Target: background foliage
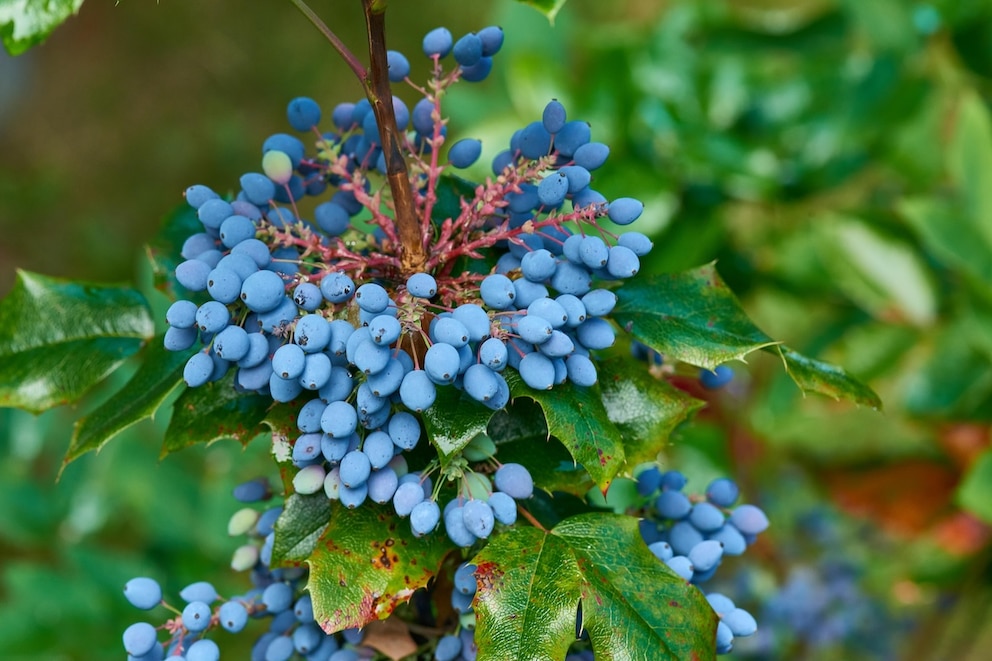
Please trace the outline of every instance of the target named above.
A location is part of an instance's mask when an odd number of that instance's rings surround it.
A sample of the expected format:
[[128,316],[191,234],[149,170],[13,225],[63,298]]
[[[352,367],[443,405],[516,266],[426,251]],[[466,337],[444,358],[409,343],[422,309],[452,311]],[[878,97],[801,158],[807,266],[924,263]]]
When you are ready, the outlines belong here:
[[[668,272],[712,261],[761,328],[805,354],[844,365],[870,382],[885,402],[885,414],[802,396],[770,355],[756,355],[731,389],[713,398],[696,423],[683,429],[668,458],[701,488],[716,474],[734,474],[774,520],[758,564],[738,571],[735,588],[767,601],[804,576],[828,586],[841,568],[866,610],[819,621],[816,635],[757,607],[761,634],[734,653],[755,658],[978,658],[992,634],[988,577],[992,515],[992,130],[988,103],[992,85],[992,3],[814,0],[568,2],[551,28],[529,9],[510,2],[480,3],[468,14],[459,1],[444,0],[425,13],[413,3],[392,3],[390,46],[415,54],[423,32],[443,22],[457,34],[491,22],[504,26],[508,40],[493,82],[452,93],[453,123],[494,151],[511,129],[533,118],[555,96],[612,146],[611,165],[596,185],[608,196],[633,193],[648,204],[642,223],[654,232],[657,247],[644,271]],[[248,13],[225,1],[203,4],[89,3],[42,47],[0,65],[0,294],[12,288],[14,267],[99,281],[151,280],[135,257],[188,184],[222,184],[256,161],[263,136],[281,127],[286,100],[308,94],[326,106],[360,95],[358,85],[288,3],[263,3]],[[211,567],[226,565],[236,542],[225,538],[226,519],[237,507],[222,495],[266,464],[264,443],[191,448],[156,464],[165,421],[142,422],[96,456],[85,456],[54,483],[73,426],[87,407],[32,415],[0,408],[0,637],[7,658],[119,659],[119,631],[133,614],[118,592],[125,579],[138,573],[165,577],[171,591],[204,574],[233,589],[240,581]],[[362,41],[358,3],[334,2],[324,6],[356,48]],[[90,397],[91,410],[110,389]]]

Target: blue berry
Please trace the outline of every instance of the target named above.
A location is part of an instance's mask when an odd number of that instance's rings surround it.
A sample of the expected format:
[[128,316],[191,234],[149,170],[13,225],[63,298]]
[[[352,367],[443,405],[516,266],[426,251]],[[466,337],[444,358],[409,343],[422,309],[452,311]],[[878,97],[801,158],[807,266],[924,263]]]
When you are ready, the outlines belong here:
[[233,600],[224,603],[220,608],[218,614],[218,618],[221,626],[226,630],[233,633],[239,632],[246,626],[248,619],[248,613],[245,606],[242,602]]
[[276,309],[285,297],[285,283],[281,277],[273,271],[262,270],[257,271],[246,277],[242,286],[240,296],[250,311],[263,313]]
[[728,478],[719,478],[712,481],[708,486],[706,490],[706,498],[713,504],[719,507],[730,507],[738,499],[740,491],[738,485],[732,480]]
[[160,603],[162,599],[162,591],[158,582],[151,578],[143,577],[129,579],[124,588],[124,595],[131,604],[137,608],[144,610],[152,609]]
[[421,537],[431,532],[438,526],[441,514],[440,509],[434,500],[424,500],[413,507],[410,516],[411,529],[415,536]]
[[211,610],[209,605],[202,601],[192,601],[183,609],[182,616],[183,625],[191,632],[198,632],[203,631],[209,626],[211,617]]
[[566,111],[563,105],[555,99],[554,99],[546,105],[543,112],[542,122],[545,130],[552,134],[558,133],[565,126],[566,120]]
[[350,299],[355,292],[355,287],[353,281],[344,273],[331,271],[324,276],[320,282],[320,290],[326,300],[332,303],[342,303]]
[[464,522],[466,528],[471,534],[480,539],[488,538],[492,531],[495,523],[493,511],[488,502],[481,500],[473,499],[466,502],[462,509],[462,514]]
[[488,501],[489,505],[492,509],[495,520],[506,525],[512,525],[516,522],[517,513],[516,504],[510,494],[498,491],[491,494]]
[[446,56],[451,50],[453,46],[453,38],[450,31],[447,28],[439,27],[432,30],[425,35],[422,45],[424,53],[429,57],[436,56],[442,58]]
[[594,170],[602,166],[605,162],[610,152],[609,147],[603,143],[595,142],[589,142],[580,146],[574,151],[573,158],[576,165],[584,168],[589,171]]
[[609,218],[615,223],[621,225],[628,225],[637,219],[643,211],[643,203],[633,198],[625,197],[616,199],[609,204],[608,211]]
[[434,403],[436,396],[435,386],[433,382],[424,370],[412,370],[406,374],[400,387],[400,397],[404,405],[415,411],[422,411],[430,407]]
[[336,237],[344,233],[350,225],[350,215],[344,207],[335,202],[330,201],[319,204],[314,210],[314,217],[318,225],[323,232],[329,236]]
[[477,32],[478,36],[482,42],[483,50],[482,52],[483,56],[491,56],[496,54],[500,49],[503,43],[504,37],[502,28],[495,26],[488,26]]
[[724,365],[719,365],[713,371],[704,369],[700,370],[699,380],[701,385],[707,389],[718,389],[728,384],[733,378],[734,374],[731,367]]
[[367,283],[359,286],[355,293],[355,299],[361,309],[367,312],[378,314],[384,312],[389,304],[389,296],[384,287],[375,283]]
[[482,144],[480,140],[472,138],[465,138],[454,143],[447,154],[450,162],[454,167],[462,169],[467,168],[474,164],[478,159],[481,154]]
[[517,500],[528,499],[533,493],[534,483],[529,471],[522,465],[514,463],[507,463],[500,467],[494,475],[494,484],[497,489]]
[[393,50],[387,51],[388,74],[389,80],[394,83],[401,82],[410,74],[411,69],[409,61],[401,52]]
[[730,516],[730,522],[739,530],[746,535],[756,535],[767,529],[769,524],[768,518],[762,510],[754,505],[744,504],[734,509]]
[[476,34],[470,33],[461,37],[458,41],[454,43],[452,53],[457,63],[463,67],[470,67],[478,63],[483,54],[483,46],[482,41]]
[[610,258],[606,264],[606,269],[609,274],[615,278],[633,278],[641,268],[641,263],[634,251],[623,246],[613,246],[610,250]]
[[131,656],[139,657],[149,653],[157,643],[157,633],[155,629],[151,624],[144,622],[140,622],[131,625],[125,630],[122,637],[125,650]]

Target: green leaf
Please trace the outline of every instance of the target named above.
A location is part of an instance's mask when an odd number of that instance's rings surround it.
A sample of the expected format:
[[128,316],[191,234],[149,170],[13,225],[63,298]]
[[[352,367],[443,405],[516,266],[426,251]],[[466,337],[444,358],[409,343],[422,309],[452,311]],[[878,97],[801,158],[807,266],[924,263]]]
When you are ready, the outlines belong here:
[[326,632],[333,632],[347,628],[362,627],[378,619],[385,619],[399,605],[408,601],[416,589],[424,587],[437,572],[445,555],[455,547],[442,532],[436,532],[417,539],[411,532],[409,522],[396,516],[389,507],[368,503],[352,511],[336,503],[332,507],[329,526],[309,559],[310,573],[308,588],[312,597],[315,619]]
[[70,447],[63,461],[63,468],[86,452],[99,449],[115,435],[144,419],[152,417],[164,401],[182,381],[182,371],[187,360],[194,353],[195,349],[179,352],[164,349],[162,336],[158,336],[143,350],[142,361],[137,371],[123,387],[95,410],[75,423]]
[[963,94],[958,103],[953,135],[947,149],[948,167],[953,182],[964,197],[966,220],[985,237],[985,245],[992,245],[992,195],[992,122],[984,101],[976,92],[970,91]]
[[132,289],[68,281],[19,270],[14,287],[0,303],[0,406],[21,408],[37,413],[57,405],[74,401],[113,371],[129,356],[137,352],[155,332],[146,301],[140,293]]
[[548,18],[549,22],[553,24],[556,16],[559,11],[564,5],[567,0],[516,0],[521,3],[530,6],[542,13]]
[[506,408],[496,412],[490,421],[488,427],[488,434],[497,445],[523,442],[546,441],[550,436],[543,411],[536,401],[529,399],[517,399],[509,404]]
[[609,359],[599,366],[599,382],[603,403],[609,418],[621,432],[627,461],[632,466],[640,463],[657,460],[658,455],[668,444],[672,431],[705,404],[672,386],[666,381],[652,375],[645,364],[628,357]]
[[599,488],[605,492],[613,479],[625,463],[624,449],[620,432],[609,419],[598,388],[576,386],[567,382],[549,391],[534,390],[523,383],[517,372],[508,370],[505,375],[513,397],[527,397],[538,403],[544,412],[549,432],[563,444],[576,462],[582,465]]
[[450,458],[465,447],[475,436],[486,431],[489,422],[495,412],[472,399],[456,388],[443,386],[437,388],[437,396],[434,405],[421,414],[428,437],[433,445],[437,448],[442,465],[446,465]]
[[784,362],[787,373],[803,392],[814,392],[831,397],[836,400],[845,399],[876,410],[882,410],[882,401],[873,390],[838,366],[810,358],[781,345],[776,345],[768,350],[779,354]]
[[505,409],[496,413],[489,424],[488,433],[498,447],[498,459],[504,463],[519,463],[528,467],[540,487],[548,492],[559,491],[582,497],[594,486],[588,473],[583,466],[578,465],[561,442],[550,436],[542,408],[536,401],[525,398],[518,398]]
[[947,265],[961,270],[976,280],[987,289],[992,289],[992,241],[974,222],[963,222],[960,212],[950,205],[936,199],[924,198],[902,200],[898,210],[920,237],[925,247]]
[[992,524],[992,450],[985,450],[970,468],[959,486],[957,493],[957,500],[961,507],[973,513],[987,523]]
[[757,349],[763,349],[782,357],[789,375],[804,392],[816,392],[838,399],[842,398],[880,409],[880,400],[869,388],[840,368],[799,354],[773,340],[755,326],[711,263],[686,272],[637,279],[618,289],[618,302],[612,317],[637,339],[663,354],[668,361],[680,361],[709,369],[734,359],[743,360],[746,355]]
[[184,260],[181,256],[181,249],[187,238],[204,230],[203,226],[196,215],[196,211],[186,204],[177,207],[165,217],[157,234],[146,247],[146,253],[151,263],[154,286],[174,299],[186,295],[186,291],[175,278],[175,267]]
[[42,43],[56,27],[78,12],[84,0],[1,0],[0,5],[0,36],[7,51],[12,55],[18,55],[35,45]]
[[618,302],[611,316],[637,339],[663,354],[667,360],[675,360],[710,369],[732,360],[740,360],[753,351],[776,343],[756,327],[744,312],[736,298],[717,273],[713,262],[701,267],[679,273],[634,279],[617,290]]
[[622,515],[593,513],[568,518],[547,533],[535,528],[516,527],[494,537],[475,559],[479,587],[473,606],[479,618],[475,635],[481,661],[496,659],[561,660],[575,639],[577,610],[581,601],[583,630],[587,630],[597,658],[653,661],[715,658],[714,640],[717,617],[700,591],[676,576],[648,550],[639,534],[637,519]]
[[937,311],[936,293],[930,274],[911,243],[886,236],[859,219],[838,214],[825,214],[815,220],[818,252],[822,263],[830,274],[830,280],[859,306],[877,318],[886,320],[901,319],[918,326],[926,326],[934,321]]
[[308,495],[292,494],[286,499],[283,510],[274,527],[275,535],[272,553],[272,566],[283,566],[289,563],[301,563],[307,560],[316,547],[320,538],[328,527],[331,514],[330,501],[322,491],[316,494]]
[[991,357],[986,338],[990,316],[973,318],[961,317],[941,330],[934,339],[925,363],[909,376],[902,385],[905,409],[914,415],[947,420],[992,421],[992,372],[989,368]]
[[163,457],[171,453],[197,443],[210,443],[223,438],[232,438],[245,445],[252,439],[266,430],[263,426],[271,400],[257,394],[239,392],[233,387],[234,369],[221,379],[196,388],[187,388],[174,403],[172,417],[165,434],[162,452]]

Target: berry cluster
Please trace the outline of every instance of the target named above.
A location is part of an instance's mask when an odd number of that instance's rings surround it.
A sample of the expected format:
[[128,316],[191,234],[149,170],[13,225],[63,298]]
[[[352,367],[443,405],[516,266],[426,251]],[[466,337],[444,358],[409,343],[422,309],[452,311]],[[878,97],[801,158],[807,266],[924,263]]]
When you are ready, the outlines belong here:
[[[416,414],[433,406],[439,387],[454,387],[491,409],[502,409],[511,399],[505,370],[514,370],[530,388],[548,389],[567,380],[584,387],[597,382],[594,351],[611,347],[616,336],[608,316],[617,300],[609,285],[634,275],[652,242],[641,233],[612,234],[598,224],[603,216],[622,226],[637,220],[644,205],[628,197],[609,202],[591,187],[592,172],[607,160],[608,146],[592,141],[588,123],[567,120],[563,105],[550,101],[541,118],[518,131],[493,161],[493,176],[462,197],[458,216],[440,218],[434,212],[447,167],[469,168],[481,155],[481,142],[464,138],[450,147],[446,164],[438,156],[449,128],[441,115],[441,98],[451,83],[484,79],[502,42],[502,31],[492,27],[456,40],[442,27],[424,37],[424,52],[434,62],[434,74],[425,90],[409,82],[409,62],[397,51],[388,52],[390,80],[406,82],[424,96],[411,110],[396,96],[392,102],[428,258],[413,273],[404,265],[397,221],[389,213],[383,138],[368,100],[338,105],[332,113],[333,131],[320,132],[321,107],[309,98],[293,99],[286,114],[293,129],[312,136],[313,153],[301,139],[284,133],[271,136],[263,143],[262,171],[243,174],[236,199],[228,201],[201,184],[185,192],[204,229],[185,241],[175,279],[194,295],[205,291],[208,301],[178,300],[167,311],[166,348],[184,351],[198,342],[204,347],[187,362],[183,377],[191,388],[219,379],[232,369],[235,388],[262,393],[279,403],[300,402],[293,453],[295,490],[303,495],[323,491],[348,507],[392,501],[419,536],[435,529],[442,517],[429,476],[432,466],[410,473],[401,452],[414,449],[423,434]],[[487,536],[496,522],[511,523],[515,518],[514,490],[500,487],[500,481],[467,499],[467,486],[442,514],[448,535],[462,547]],[[302,213],[304,197],[328,195],[308,217]],[[450,51],[458,66],[446,72],[440,62]],[[356,217],[369,215],[367,232]]]
[[[310,595],[304,592],[308,574],[304,568],[270,568],[274,525],[283,508],[275,507],[262,511],[247,507],[236,512],[229,521],[228,531],[233,536],[247,535],[250,541],[235,551],[232,561],[232,569],[249,572],[254,587],[244,594],[222,599],[212,585],[206,582],[193,583],[178,593],[185,605],[180,608],[164,601],[162,588],[156,580],[146,577],[132,578],[124,587],[125,598],[136,608],[148,611],[162,605],[176,615],[157,627],[147,622],[138,622],[128,627],[123,634],[123,642],[130,659],[141,661],[219,661],[220,651],[217,642],[205,636],[218,629],[237,634],[244,630],[250,619],[269,619],[268,629],[257,638],[253,646],[251,661],[287,661],[295,657],[313,661],[358,661],[366,650],[361,647],[363,636],[359,630],[346,630],[336,634],[326,634],[315,621]],[[267,480],[259,479],[239,485],[234,492],[235,498],[247,504],[270,500],[273,495]],[[169,634],[165,642],[157,640],[160,630]]]
[[[440,388],[454,388],[485,407],[498,411],[510,403],[512,383],[543,391],[568,381],[583,388],[598,381],[596,352],[613,346],[616,329],[608,318],[617,302],[614,287],[637,274],[652,241],[640,232],[613,233],[608,227],[629,225],[640,217],[644,205],[631,197],[608,200],[592,187],[594,172],[606,162],[610,148],[592,139],[589,123],[567,119],[565,106],[552,99],[541,118],[522,127],[496,156],[482,184],[469,184],[448,171],[476,167],[483,145],[471,137],[454,142],[441,157],[449,129],[440,104],[447,89],[460,80],[479,82],[487,76],[504,37],[500,28],[490,27],[456,40],[442,27],[424,36],[423,51],[433,64],[433,74],[424,88],[409,80],[410,63],[401,52],[387,52],[389,81],[406,84],[421,97],[411,108],[396,95],[375,109],[367,99],[335,106],[328,131],[319,105],[310,98],[293,99],[286,110],[290,127],[308,137],[277,133],[263,142],[260,172],[245,173],[234,199],[225,199],[204,185],[191,186],[185,193],[203,228],[185,241],[174,277],[191,295],[168,308],[165,347],[179,351],[199,347],[186,364],[183,379],[194,388],[230,375],[235,388],[299,406],[292,446],[292,489],[299,494],[320,493],[348,508],[389,503],[419,537],[441,526],[454,545],[467,548],[517,520],[518,502],[531,497],[535,483],[524,465],[496,461],[493,441],[481,433],[455,456],[411,470],[405,453],[415,449],[424,435],[420,414],[434,406]],[[132,656],[149,659],[166,650],[212,660],[203,632],[251,617],[272,616],[270,630],[256,642],[257,659],[284,661],[294,656],[344,661],[341,639],[318,631],[302,588],[306,570],[270,568],[278,506],[260,513],[247,507],[231,518],[231,534],[249,534],[249,542],[235,552],[232,567],[251,571],[255,589],[215,608],[216,594],[198,596],[164,626],[171,638],[163,647],[152,625],[141,624],[124,639]],[[723,510],[737,499],[716,487],[707,512],[671,485],[676,477],[653,470],[640,475],[645,497],[659,490],[656,515],[667,523],[644,532],[653,552],[687,580],[699,583],[713,574],[723,555],[741,551],[761,527],[743,505],[725,523]],[[474,566],[465,564],[456,571],[452,606],[465,617],[459,632],[439,639],[435,659],[475,659],[471,602],[475,591]],[[397,154],[403,158],[414,218],[406,217],[395,184]],[[239,501],[256,502],[273,496],[266,481],[254,481],[237,488]],[[419,229],[420,245],[409,245],[409,221]],[[684,497],[687,510],[676,512],[668,494]],[[727,623],[732,635],[748,635],[739,625]],[[357,633],[344,632],[345,642],[358,645]],[[451,53],[456,66],[446,69],[441,62]]]
[[438,641],[433,653],[433,661],[472,661],[476,658],[477,648],[474,641],[474,612],[471,605],[477,590],[477,582],[474,574],[476,566],[469,563],[462,563],[456,570],[453,577],[453,588],[451,596],[451,602],[453,610],[462,616],[457,633],[444,635]]
[[[268,575],[270,581],[264,588],[258,587],[246,594],[222,600],[210,583],[200,582],[189,585],[179,593],[185,604],[181,609],[163,601],[161,588],[155,579],[140,577],[132,579],[125,585],[124,594],[133,606],[147,611],[161,605],[177,614],[158,628],[147,622],[138,622],[128,627],[123,634],[123,642],[130,659],[137,661],[182,661],[219,661],[220,650],[216,642],[204,636],[211,631],[220,628],[232,633],[240,633],[252,618],[270,617],[269,629],[254,642],[252,661],[287,661],[297,655],[310,661],[357,661],[360,657],[352,647],[361,644],[361,633],[354,630],[328,635],[315,622],[309,595],[299,593],[307,575],[304,570],[275,570]],[[168,633],[168,640],[162,642],[158,640],[159,629]]]
[[[709,484],[703,498],[694,498],[682,493],[687,481],[683,474],[675,470],[662,473],[658,468],[652,466],[638,475],[637,489],[641,495],[653,499],[642,522],[641,533],[650,550],[680,577],[694,584],[701,584],[713,577],[724,557],[741,555],[770,524],[762,509],[750,504],[735,505],[740,494],[737,484],[728,478],[719,478]],[[711,605],[720,617],[717,634],[717,652],[723,654],[731,651],[734,637],[750,636],[758,629],[754,618],[742,609],[736,608],[730,599],[717,593],[707,595]]]

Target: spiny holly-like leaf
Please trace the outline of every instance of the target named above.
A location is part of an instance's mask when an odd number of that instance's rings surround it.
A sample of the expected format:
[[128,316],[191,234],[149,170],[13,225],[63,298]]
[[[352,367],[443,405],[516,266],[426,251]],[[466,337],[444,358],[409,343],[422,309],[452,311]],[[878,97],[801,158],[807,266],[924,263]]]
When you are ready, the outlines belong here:
[[527,397],[537,402],[544,412],[549,432],[563,444],[576,462],[582,465],[599,488],[605,492],[613,478],[621,469],[626,461],[620,431],[609,419],[598,387],[584,387],[566,383],[547,391],[539,391],[528,387],[515,371],[507,371],[506,376],[513,397]]
[[499,460],[504,463],[519,463],[528,467],[532,474],[539,476],[539,486],[548,491],[561,491],[583,497],[594,484],[585,468],[577,464],[561,442],[550,437],[542,408],[536,401],[520,397],[506,409],[497,413],[490,422],[488,432],[493,441],[497,444]]
[[516,0],[522,4],[529,5],[545,15],[552,24],[557,14],[564,5],[567,0]]
[[173,404],[173,414],[166,432],[162,452],[163,457],[171,453],[197,443],[209,443],[224,438],[232,438],[244,444],[265,431],[263,424],[270,401],[258,394],[237,392],[233,386],[234,370],[219,380],[196,388],[187,388]]
[[436,574],[445,554],[455,548],[443,533],[434,533],[418,539],[411,532],[409,522],[396,516],[389,507],[368,503],[352,511],[336,503],[332,507],[330,523],[309,559],[310,568],[309,591],[312,597],[315,619],[326,632],[333,632],[347,628],[362,627],[378,619],[384,619],[400,604],[409,600],[415,590],[424,586]]
[[454,387],[438,387],[436,403],[421,414],[428,437],[433,445],[437,448],[442,465],[446,465],[448,460],[467,445],[475,436],[486,431],[488,423],[494,415],[494,411],[475,401]]
[[672,386],[667,381],[652,376],[645,364],[630,358],[617,357],[604,362],[598,367],[600,388],[603,402],[609,418],[621,430],[626,458],[631,466],[644,462],[656,460],[658,455],[667,445],[672,431],[705,404]]
[[478,590],[473,606],[478,616],[476,635],[480,661],[520,659],[562,660],[576,635],[577,612],[581,601],[583,630],[587,630],[597,658],[653,661],[715,658],[716,616],[699,590],[676,576],[648,550],[639,534],[637,520],[629,516],[595,513],[568,518],[546,533],[535,528],[516,527],[494,537],[475,559]]
[[272,566],[280,566],[289,563],[297,564],[306,561],[315,548],[321,536],[328,526],[331,514],[330,501],[322,491],[316,494],[310,495],[291,494],[285,501],[284,508],[275,525],[275,535],[272,553]]
[[2,0],[0,4],[0,36],[7,51],[12,55],[19,55],[31,47],[43,42],[53,30],[78,11],[84,0]]
[[145,298],[133,289],[67,281],[19,270],[14,287],[0,303],[0,406],[21,408],[37,413],[57,405],[75,401],[119,366],[124,359],[138,351],[144,342],[155,333]]
[[498,458],[502,463],[517,463],[527,466],[530,472],[538,478],[537,486],[548,491],[561,491],[578,496],[584,496],[594,484],[588,473],[582,465],[577,465],[570,454],[558,440],[545,436],[538,439],[516,441],[499,445]]
[[870,388],[850,375],[841,367],[807,357],[780,344],[768,350],[779,354],[785,363],[786,370],[795,383],[805,392],[813,392],[829,396],[836,400],[845,399],[878,410],[882,409],[882,403],[878,395]]
[[145,248],[152,267],[154,286],[174,299],[187,293],[175,278],[175,267],[184,260],[180,254],[183,245],[187,238],[199,232],[203,232],[203,225],[199,220],[194,209],[185,203],[175,208],[163,221],[158,233]]
[[612,317],[637,339],[663,354],[667,359],[685,362],[710,369],[731,360],[740,359],[753,351],[776,343],[756,327],[744,312],[736,298],[717,273],[714,262],[685,272],[635,279],[617,290],[618,301]]
[[710,369],[732,360],[742,360],[748,354],[759,348],[782,356],[789,374],[804,392],[816,392],[835,398],[842,398],[877,408],[881,405],[877,396],[865,385],[838,367],[806,357],[783,346],[766,335],[752,323],[711,263],[685,272],[636,279],[618,290],[618,302],[612,317],[637,339],[664,355],[667,360],[679,361]]
[[116,434],[145,419],[152,417],[164,401],[182,381],[182,371],[185,363],[195,350],[176,352],[164,349],[162,336],[157,336],[143,351],[141,364],[137,371],[121,389],[88,415],[76,422],[70,447],[63,461],[63,467],[88,451],[98,450]]

